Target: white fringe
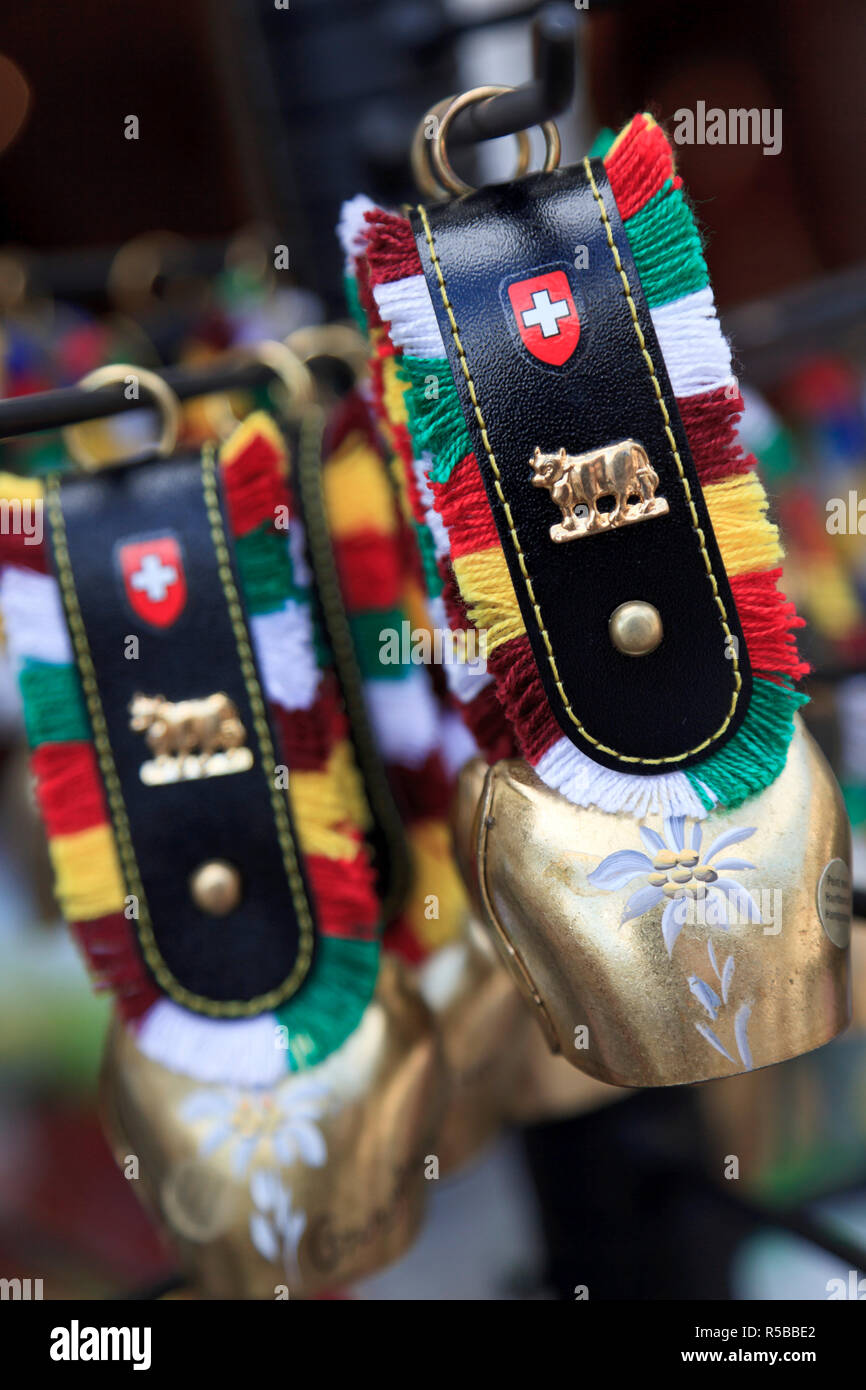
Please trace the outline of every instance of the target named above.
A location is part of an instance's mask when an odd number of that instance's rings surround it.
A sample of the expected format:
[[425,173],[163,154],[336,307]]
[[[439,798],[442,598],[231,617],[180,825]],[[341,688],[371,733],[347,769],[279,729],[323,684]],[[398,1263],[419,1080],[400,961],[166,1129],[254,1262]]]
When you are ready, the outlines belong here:
[[148,1057],[172,1070],[202,1081],[248,1086],[272,1085],[287,1075],[288,1066],[286,1050],[278,1045],[278,1019],[270,1012],[247,1020],[214,1019],[185,1010],[169,999],[160,999],[147,1013],[137,1027],[136,1037],[139,1048]]
[[[484,687],[492,682],[493,676],[477,662],[464,662],[452,661],[443,666],[449,691],[461,704],[470,702]],[[446,633],[451,631],[444,602],[440,595],[428,598],[428,609],[433,628]]]
[[866,783],[866,675],[857,675],[846,679],[839,683],[836,693],[837,708],[840,716],[842,753],[842,769],[849,779]]
[[428,472],[432,465],[432,455],[428,452],[421,457],[413,459],[412,465],[421,503],[424,509],[424,518],[433,538],[435,552],[437,560],[446,557],[450,557],[451,550],[450,539],[441,515],[435,510],[433,494],[428,484]]
[[29,659],[55,664],[73,663],[73,655],[58,585],[54,577],[16,566],[7,566],[0,576],[0,602],[10,653],[17,663]]
[[399,280],[374,286],[373,295],[382,319],[391,325],[391,341],[408,355],[415,357],[443,359],[447,356],[431,298],[424,275],[415,275]]
[[480,755],[480,750],[473,735],[459,714],[450,709],[440,716],[440,750],[446,769],[451,777],[456,777],[467,762]]
[[385,760],[413,768],[421,766],[439,746],[438,707],[427,671],[418,667],[401,679],[371,679],[364,682],[365,700],[378,747]]
[[738,425],[739,438],[744,450],[756,454],[760,460],[762,453],[781,432],[781,423],[767,402],[754,389],[741,386],[744,409]]
[[636,776],[608,769],[594,762],[563,736],[544,753],[535,767],[536,773],[547,786],[559,792],[575,805],[596,807],[606,812],[626,812],[638,818],[649,814],[682,815],[702,820],[708,813],[685,774],[680,772],[646,776]]
[[303,525],[299,520],[290,519],[288,529],[288,546],[294,583],[299,588],[311,589],[313,584],[313,577],[308,561],[306,550],[306,535]]
[[454,662],[445,666],[446,681],[449,691],[459,703],[466,704],[473,700],[486,686],[492,683],[493,677],[486,669],[468,664]]
[[354,274],[354,259],[364,253],[369,229],[365,219],[365,213],[377,210],[377,206],[370,198],[363,194],[359,194],[343,203],[337,226],[337,235],[346,259],[346,269],[349,274]]
[[425,1002],[434,1013],[441,1014],[456,998],[466,978],[466,969],[469,949],[467,940],[464,938],[433,951],[418,968],[418,988]]
[[651,315],[675,397],[682,398],[734,384],[729,344],[722,333],[716,313],[712,289],[707,287],[652,310]]
[[309,709],[314,702],[320,678],[314,650],[312,616],[308,606],[290,598],[283,608],[272,613],[251,616],[250,625],[266,697],[288,710]]

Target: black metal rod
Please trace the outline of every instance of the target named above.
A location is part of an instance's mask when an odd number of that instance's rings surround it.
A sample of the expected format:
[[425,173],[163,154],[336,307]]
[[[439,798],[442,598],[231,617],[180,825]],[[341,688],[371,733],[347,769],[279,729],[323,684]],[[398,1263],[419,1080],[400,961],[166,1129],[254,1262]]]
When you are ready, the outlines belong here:
[[[149,407],[149,400],[146,391],[137,399],[128,399],[126,385],[121,381],[92,391],[76,386],[46,391],[0,401],[0,439],[7,439]],[[160,369],[159,374],[181,401],[212,394],[252,390],[274,379],[272,370],[262,362],[241,363],[224,361],[206,369],[175,367]],[[136,368],[130,367],[133,376]]]
[[449,132],[449,142],[456,146],[502,137],[540,124],[564,111],[571,102],[575,80],[577,17],[573,7],[558,3],[544,7],[533,23],[533,80],[511,91],[468,107],[455,116]]
[[799,1238],[821,1249],[857,1272],[858,1276],[866,1275],[866,1250],[861,1242],[831,1228],[803,1208],[778,1208],[768,1207],[751,1197],[734,1190],[731,1184],[723,1186],[702,1171],[683,1167],[664,1174],[680,1187],[689,1186],[696,1192],[727,1210],[733,1216],[738,1216],[753,1226],[765,1225]]

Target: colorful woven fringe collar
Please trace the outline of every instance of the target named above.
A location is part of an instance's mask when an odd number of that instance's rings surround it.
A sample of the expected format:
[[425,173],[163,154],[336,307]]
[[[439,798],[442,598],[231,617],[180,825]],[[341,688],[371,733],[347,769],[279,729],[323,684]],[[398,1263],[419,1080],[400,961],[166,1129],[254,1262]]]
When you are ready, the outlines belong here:
[[330,426],[323,477],[325,504],[342,600],[352,633],[366,706],[378,750],[405,826],[410,858],[411,889],[400,916],[388,925],[385,938],[388,948],[413,962],[462,937],[468,911],[464,893],[452,856],[448,817],[455,790],[456,770],[476,750],[463,725],[457,720],[443,691],[435,686],[435,668],[412,656],[431,624],[425,593],[423,529],[414,524],[399,473],[391,477],[366,402],[354,392],[338,408]]
[[796,709],[806,700],[791,684],[808,669],[798,656],[792,630],[803,623],[780,589],[782,547],[754,461],[739,445],[736,428],[743,404],[717,317],[698,230],[673,165],[672,150],[661,128],[648,115],[637,115],[608,147],[599,149],[627,233],[732,588],[756,681],[747,720],[726,746],[690,771],[638,777],[602,768],[562,736],[543,692],[467,430],[409,223],[359,197],[345,206],[339,230],[346,254],[348,299],[371,336],[375,409],[405,467],[434,614],[455,629],[480,629],[486,632],[489,682],[483,686],[458,669],[448,672],[450,686],[480,747],[491,761],[518,752],[531,763],[542,780],[574,803],[641,816],[651,812],[702,817],[715,805],[735,806],[771,783],[784,766]]
[[[375,988],[379,958],[379,909],[364,841],[367,815],[330,660],[316,629],[302,532],[286,480],[286,448],[277,427],[259,412],[239,428],[221,451],[222,482],[244,598],[264,689],[289,776],[289,792],[319,927],[315,964],[302,989],[280,1009],[248,1020],[213,1020],[183,1009],[158,991],[141,959],[58,589],[44,548],[0,541],[0,605],[9,648],[17,668],[38,801],[47,832],[59,904],[86,956],[97,989],[111,989],[123,1018],[136,1029],[139,1047],[154,1060],[203,1080],[268,1085],[286,1073],[321,1062],[356,1029]],[[39,485],[6,475],[0,481],[2,498],[39,497]]]

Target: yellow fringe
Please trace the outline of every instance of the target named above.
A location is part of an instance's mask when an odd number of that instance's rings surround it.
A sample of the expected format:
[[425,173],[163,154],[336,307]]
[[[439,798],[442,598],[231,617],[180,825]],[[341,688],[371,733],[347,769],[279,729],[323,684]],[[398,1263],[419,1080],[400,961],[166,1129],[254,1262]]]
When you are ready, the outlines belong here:
[[55,892],[63,914],[69,921],[86,921],[124,910],[126,891],[120,868],[113,831],[109,825],[103,824],[73,834],[54,837],[49,842],[49,851],[55,875]]
[[19,476],[14,474],[0,472],[0,500],[10,501],[19,500],[42,501],[44,494],[43,484],[39,479]]
[[453,858],[451,838],[447,826],[439,820],[419,821],[406,829],[412,852],[413,872],[412,888],[405,909],[405,914],[415,936],[426,949],[432,950],[459,939],[465,927],[467,916],[467,902],[464,889]]
[[251,413],[231,434],[220,448],[220,465],[224,468],[231,467],[240,458],[251,442],[257,436],[264,436],[281,457],[281,471],[286,472],[288,463],[285,441],[279,428],[271,416],[261,409]]
[[772,568],[780,564],[783,556],[778,529],[767,517],[768,500],[762,482],[754,472],[730,477],[722,482],[705,486],[704,493],[713,528],[725,568],[729,576]]
[[[620,130],[605,155],[605,162],[622,142],[631,128],[632,122],[630,121]],[[653,116],[648,112],[642,113],[647,124],[647,128],[651,127],[657,124]]]
[[498,545],[484,550],[460,556],[453,561],[454,572],[470,618],[477,628],[487,632],[487,651],[492,652],[500,645],[526,632],[504,554]]
[[401,381],[397,375],[397,357],[389,356],[383,359],[382,373],[383,391],[383,404],[392,423],[407,425],[409,417],[405,398],[407,391],[411,389],[408,383]]
[[396,523],[393,493],[382,463],[377,454],[360,432],[351,432],[329,460],[322,473],[327,513],[334,537],[344,538],[365,530],[373,530],[386,535],[394,534]]
[[368,829],[369,815],[361,781],[349,742],[343,739],[334,746],[325,769],[317,771],[297,771],[289,775],[289,793],[302,851],[307,854],[323,855],[333,859],[354,858],[358,851],[358,839],[349,832],[349,824],[362,829]]
[[[809,622],[829,639],[838,641],[853,635],[861,624],[860,607],[856,592],[846,572],[835,559],[811,559],[807,568],[800,572],[803,592],[802,600]],[[792,598],[791,587],[788,583],[788,595]]]

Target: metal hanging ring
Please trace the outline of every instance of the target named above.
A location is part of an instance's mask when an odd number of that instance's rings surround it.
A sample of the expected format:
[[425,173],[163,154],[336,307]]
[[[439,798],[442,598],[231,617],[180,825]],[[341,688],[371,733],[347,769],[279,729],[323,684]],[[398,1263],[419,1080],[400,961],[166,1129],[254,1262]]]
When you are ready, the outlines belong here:
[[[168,456],[173,450],[177,440],[181,418],[181,406],[176,394],[160,375],[150,370],[130,364],[116,363],[101,367],[86,375],[77,384],[84,391],[95,391],[106,386],[134,380],[160,414],[161,430],[155,449],[160,456]],[[64,426],[62,437],[65,448],[71,459],[83,469],[93,471],[122,460],[106,458],[92,449],[85,439],[89,421]],[[142,408],[147,407],[148,401],[140,401]]]
[[[459,196],[476,190],[455,173],[448,157],[446,146],[446,136],[452,121],[459,112],[475,104],[514,89],[500,86],[481,86],[462,93],[452,100],[439,120],[438,129],[431,142],[430,156],[436,179],[449,192]],[[561,150],[561,143],[558,129],[554,121],[548,119],[541,126],[545,139],[545,157],[542,167],[545,173],[558,167]]]
[[331,358],[345,365],[356,382],[365,376],[368,368],[369,348],[366,339],[353,324],[342,322],[307,325],[293,331],[286,340],[286,345],[305,365],[317,358]]
[[[297,418],[315,399],[315,382],[308,368],[288,345],[278,340],[263,340],[259,343],[238,345],[228,350],[227,359],[238,365],[258,364],[267,367],[285,391],[286,399],[280,409],[285,418]],[[207,425],[218,439],[224,440],[230,437],[244,417],[233,409],[232,396],[239,393],[221,392],[201,399]]]
[[[431,147],[441,136],[441,123],[453,102],[458,99],[453,95],[440,100],[431,107],[419,123],[414,134],[410,151],[410,162],[416,185],[423,196],[435,201],[441,201],[449,197],[449,188],[435,179],[431,165]],[[531,149],[528,133],[523,130],[514,133],[517,144],[517,161],[512,178],[521,177],[529,168]],[[503,87],[489,87],[489,94],[497,94],[510,89]],[[434,134],[428,135],[428,126],[432,118],[435,123]]]
[[285,389],[288,398],[287,413],[294,416],[316,400],[315,382],[309,370],[294,351],[283,342],[276,340],[264,340],[257,343],[235,347],[230,354],[236,361],[261,363],[271,370]]

